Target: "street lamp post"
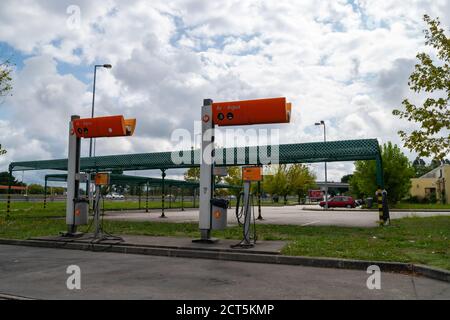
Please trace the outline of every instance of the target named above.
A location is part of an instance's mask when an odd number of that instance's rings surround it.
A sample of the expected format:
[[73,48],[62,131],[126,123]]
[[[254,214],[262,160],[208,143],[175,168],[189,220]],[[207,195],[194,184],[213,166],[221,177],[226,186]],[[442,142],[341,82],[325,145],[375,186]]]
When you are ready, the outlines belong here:
[[[111,69],[113,65],[109,64],[105,64],[101,65],[95,65],[94,70],[93,92],[92,106],[91,113],[91,118],[94,118],[95,104],[96,83],[96,80],[97,68],[102,68]],[[89,200],[93,199],[92,198],[91,194],[90,181],[90,174],[88,180],[86,183],[86,191],[88,195]],[[92,156],[92,152],[93,140],[91,137],[90,141],[89,150],[89,158],[93,157]]]
[[[328,209],[328,191],[327,174],[327,162],[325,162],[325,208]],[[324,142],[326,142],[326,125],[324,121],[322,120],[314,125],[319,126],[323,125],[324,135]]]
[[[102,68],[111,69],[113,65],[109,64],[105,64],[103,65],[95,65],[94,72],[93,91],[92,107],[91,112],[91,118],[94,118],[95,104],[96,83],[96,81],[97,68]],[[93,139],[91,137],[90,141],[89,156],[90,158],[92,155],[92,147]]]

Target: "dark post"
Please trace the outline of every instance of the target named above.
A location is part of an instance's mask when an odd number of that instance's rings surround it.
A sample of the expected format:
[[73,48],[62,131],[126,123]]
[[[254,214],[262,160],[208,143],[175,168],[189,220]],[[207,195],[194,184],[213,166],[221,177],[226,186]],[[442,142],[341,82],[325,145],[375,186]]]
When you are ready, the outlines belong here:
[[147,181],[146,186],[146,213],[150,212],[149,211],[149,185]]
[[257,220],[264,220],[262,216],[261,209],[261,183],[259,180],[257,183],[257,188],[258,188],[257,192],[258,196],[258,216]]
[[377,202],[379,214],[379,221],[380,225],[382,225],[384,224],[383,215],[383,206],[382,191],[380,186],[378,186],[376,193]]
[[182,186],[181,189],[181,207],[182,211],[186,211],[184,209],[184,190]]
[[196,189],[194,186],[193,191],[193,207],[196,208],[196,196],[195,198],[196,194]]
[[169,207],[171,210],[172,206],[172,200],[173,186],[171,185],[169,185]]
[[384,225],[389,225],[390,223],[390,214],[388,205],[387,192],[385,189],[382,192],[382,198],[383,216],[383,221]]
[[142,186],[143,185],[139,184],[137,185],[139,190],[138,191],[138,199],[139,211],[141,208],[141,196]]
[[47,195],[47,181],[48,183],[47,177],[45,177],[44,192],[44,209],[46,209]]
[[12,182],[13,177],[12,176],[12,169],[13,169],[11,165],[9,167],[8,190],[7,201],[7,203],[6,218],[8,219],[10,216],[11,196],[11,192]]
[[162,169],[162,191],[161,189],[162,197],[162,213],[160,217],[161,218],[166,218],[165,213],[165,178],[166,176],[165,169]]

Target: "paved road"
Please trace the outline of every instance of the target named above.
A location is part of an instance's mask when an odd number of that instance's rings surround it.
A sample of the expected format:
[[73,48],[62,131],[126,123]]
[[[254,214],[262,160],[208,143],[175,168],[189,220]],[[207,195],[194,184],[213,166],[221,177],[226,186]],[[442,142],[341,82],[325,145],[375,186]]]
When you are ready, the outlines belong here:
[[[99,253],[69,250],[10,246],[0,245],[0,293],[42,299],[176,299],[418,299],[450,299],[450,285],[445,282],[397,274],[383,273],[381,279],[382,290],[368,290],[366,286],[367,275],[364,271],[344,270],[212,260],[117,254],[118,253]],[[66,287],[66,268],[74,263],[81,268],[82,289],[78,291],[69,291]]]
[[[378,216],[378,212],[372,211],[364,211],[356,209],[345,211],[325,211],[303,210],[303,206],[288,206],[284,207],[262,207],[262,214],[265,220],[257,223],[274,224],[290,224],[307,226],[308,225],[328,225],[358,227],[373,227],[377,226]],[[198,222],[198,209],[189,209],[185,211],[177,210],[166,210],[166,216],[170,219],[159,220],[161,210],[152,210],[148,213],[135,211],[109,212],[107,219],[137,221],[153,221],[176,222]],[[450,212],[391,212],[391,219],[395,219],[413,216],[428,216],[445,215],[449,216]],[[235,209],[228,210],[228,220],[229,224],[236,224]]]

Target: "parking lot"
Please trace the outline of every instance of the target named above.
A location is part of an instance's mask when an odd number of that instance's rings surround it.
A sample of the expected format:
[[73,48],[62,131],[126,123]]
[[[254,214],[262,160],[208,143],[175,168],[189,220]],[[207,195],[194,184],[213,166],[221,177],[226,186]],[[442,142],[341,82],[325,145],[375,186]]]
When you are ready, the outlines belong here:
[[[264,224],[297,225],[305,226],[309,225],[326,226],[369,227],[377,227],[378,216],[378,212],[355,209],[322,211],[319,206],[296,206],[274,207],[263,206],[262,209],[262,215],[264,220],[257,222]],[[119,211],[107,212],[105,219],[135,221],[157,221],[181,223],[182,222],[198,222],[198,209],[187,209],[183,211],[176,209],[165,210],[166,219],[160,219],[161,210],[154,209],[147,213],[144,211]],[[440,215],[450,215],[450,212],[421,212],[395,211],[391,213],[391,219],[396,219],[415,216],[426,217]],[[236,224],[235,209],[228,209],[228,223],[231,225]],[[258,215],[257,210],[254,214]]]

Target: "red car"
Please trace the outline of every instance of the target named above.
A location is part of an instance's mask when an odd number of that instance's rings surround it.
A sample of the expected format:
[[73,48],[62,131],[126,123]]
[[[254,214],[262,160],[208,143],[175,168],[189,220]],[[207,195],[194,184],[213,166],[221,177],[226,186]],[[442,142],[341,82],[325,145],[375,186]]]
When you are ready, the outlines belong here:
[[[338,207],[355,208],[356,204],[353,198],[349,196],[337,196],[330,198],[328,201],[328,207],[331,208]],[[326,203],[325,201],[321,201],[320,204],[321,207],[325,207]]]

